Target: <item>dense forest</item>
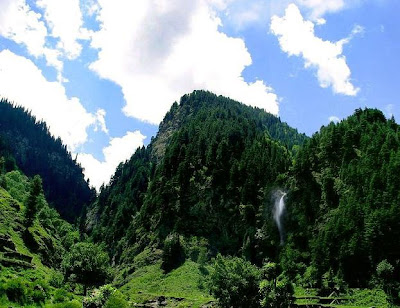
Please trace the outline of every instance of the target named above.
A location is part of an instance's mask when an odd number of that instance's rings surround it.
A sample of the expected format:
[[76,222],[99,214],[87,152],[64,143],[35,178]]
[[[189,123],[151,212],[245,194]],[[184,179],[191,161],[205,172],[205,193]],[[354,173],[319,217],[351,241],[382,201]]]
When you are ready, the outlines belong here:
[[331,273],[353,286],[366,286],[372,279],[379,263],[385,260],[399,271],[400,245],[398,239],[400,235],[400,193],[399,189],[400,177],[400,129],[393,119],[387,120],[380,111],[371,109],[357,109],[354,114],[344,121],[324,127],[309,140],[299,152],[292,169],[289,188],[287,224],[289,234],[286,249],[286,257],[291,259],[286,270],[295,272],[300,269],[298,265],[307,264],[311,266],[317,283],[325,273]]
[[139,148],[131,158],[118,166],[109,184],[102,186],[97,197],[83,178],[82,170],[59,140],[52,138],[45,124],[37,121],[26,111],[3,100],[0,105],[0,244],[9,248],[0,248],[0,306],[95,307],[321,307],[389,307],[398,305],[400,294],[400,210],[400,130],[394,119],[386,119],[382,112],[374,109],[356,110],[354,114],[339,123],[331,123],[310,137],[299,133],[278,118],[263,111],[205,91],[195,91],[182,97],[179,103],[174,103],[160,125],[158,133],[147,147]]
[[[118,260],[128,247],[134,246],[136,250],[131,258],[150,244],[164,241],[169,234],[176,233],[189,237],[196,236],[205,238],[214,251],[231,254],[247,254],[254,260],[261,262],[264,256],[259,249],[257,258],[254,251],[256,229],[264,224],[265,201],[270,198],[271,191],[281,184],[279,179],[290,169],[292,153],[306,140],[306,136],[299,134],[277,118],[259,109],[254,109],[223,97],[219,97],[209,92],[197,91],[189,95],[183,96],[179,105],[175,103],[165,117],[160,127],[160,132],[149,146],[138,150],[127,163],[119,166],[109,185],[103,188],[93,209],[98,219],[91,234],[95,240],[103,239],[110,244],[111,252]],[[269,223],[269,233],[276,234],[276,228]],[[268,253],[275,251],[267,248]]]

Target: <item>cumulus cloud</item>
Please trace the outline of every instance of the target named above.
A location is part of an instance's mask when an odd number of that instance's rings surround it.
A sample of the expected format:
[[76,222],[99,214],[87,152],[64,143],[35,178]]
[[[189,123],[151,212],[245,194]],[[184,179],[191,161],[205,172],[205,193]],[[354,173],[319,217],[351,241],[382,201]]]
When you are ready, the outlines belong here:
[[35,3],[44,11],[44,17],[48,26],[51,31],[49,35],[55,38],[58,38],[57,49],[62,51],[68,58],[73,59],[79,56],[81,52],[82,46],[77,40],[80,39],[87,39],[90,37],[90,33],[86,29],[82,27],[83,25],[82,13],[81,13],[79,0],[60,0],[56,1],[50,0],[39,0]]
[[121,86],[126,103],[124,110],[125,114],[157,125],[172,103],[182,95],[197,89],[205,89],[234,98],[250,105],[260,107],[274,114],[278,114],[278,98],[271,88],[262,81],[246,82],[242,75],[243,70],[252,63],[251,57],[242,39],[230,37],[218,30],[221,22],[212,8],[217,5],[223,7],[225,1],[195,0],[161,1],[157,0],[141,1],[118,0],[114,1],[98,0],[99,9],[97,17],[101,29],[93,34],[92,47],[99,49],[98,59],[89,67],[101,77],[112,81]]
[[[63,68],[63,56],[73,60],[78,57],[81,52],[82,47],[78,39],[90,39],[90,32],[82,27],[83,22],[79,4],[79,0],[62,0],[58,1],[42,0],[38,0],[36,4],[38,8],[42,9],[44,15],[34,11],[28,3],[24,0],[2,0],[0,3],[0,35],[26,47],[29,54],[37,58],[42,56],[46,59],[47,65],[52,66],[58,71],[58,75],[59,81],[66,81],[61,77],[61,72]],[[48,39],[49,37],[55,38],[57,42],[56,46],[51,46]]]
[[29,53],[37,57],[43,55],[45,42],[47,34],[47,29],[44,23],[40,20],[41,15],[31,10],[29,6],[25,2],[25,0],[5,0],[0,2],[0,35],[12,40],[19,44],[25,45]]
[[92,155],[83,153],[79,154],[77,159],[84,169],[85,176],[90,179],[90,183],[97,189],[99,189],[103,183],[107,184],[114,173],[119,163],[123,162],[130,158],[137,148],[143,146],[143,142],[146,137],[141,134],[139,130],[133,132],[129,132],[124,136],[120,138],[112,138],[108,146],[103,149],[104,161],[102,162],[98,160]]
[[[96,125],[96,116],[87,112],[77,97],[68,98],[65,92],[65,88],[59,82],[48,82],[40,71],[31,60],[16,55],[7,49],[0,52],[0,95],[30,110],[34,116],[39,119],[43,119],[48,125],[52,134],[61,138],[70,150],[74,150],[87,140],[87,128],[92,125]],[[101,117],[101,113],[97,117]]]
[[340,119],[336,116],[330,116],[329,118],[329,122],[335,122],[336,123],[340,121]]
[[361,32],[362,28],[358,26],[354,28],[350,36],[336,42],[325,41],[315,35],[314,30],[314,23],[310,21],[304,20],[297,6],[291,3],[287,8],[283,17],[273,16],[271,20],[271,32],[278,37],[281,49],[290,56],[301,56],[305,61],[305,68],[310,68],[315,69],[320,86],[324,88],[331,87],[334,93],[352,96],[354,96],[358,93],[359,89],[354,86],[351,81],[351,72],[346,62],[346,58],[343,54],[343,46],[356,34]]

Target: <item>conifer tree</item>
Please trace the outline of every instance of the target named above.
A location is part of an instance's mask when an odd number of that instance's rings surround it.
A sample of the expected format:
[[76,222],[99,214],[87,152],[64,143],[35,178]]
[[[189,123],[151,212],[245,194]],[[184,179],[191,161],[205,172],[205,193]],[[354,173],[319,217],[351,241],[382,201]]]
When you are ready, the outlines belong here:
[[39,197],[42,192],[42,181],[40,176],[36,175],[33,179],[31,183],[30,191],[25,206],[26,206],[25,211],[25,224],[26,228],[28,228],[33,225],[33,223],[36,217],[38,211],[38,207]]

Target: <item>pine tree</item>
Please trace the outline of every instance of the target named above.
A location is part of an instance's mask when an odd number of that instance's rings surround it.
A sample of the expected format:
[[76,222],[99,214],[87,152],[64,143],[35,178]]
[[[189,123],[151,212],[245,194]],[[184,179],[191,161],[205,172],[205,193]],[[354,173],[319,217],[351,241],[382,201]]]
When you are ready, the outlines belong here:
[[25,206],[26,206],[25,211],[25,224],[26,228],[28,228],[33,225],[33,223],[36,217],[38,211],[38,207],[39,197],[42,192],[42,180],[40,176],[36,175],[33,179],[31,183],[30,191]]

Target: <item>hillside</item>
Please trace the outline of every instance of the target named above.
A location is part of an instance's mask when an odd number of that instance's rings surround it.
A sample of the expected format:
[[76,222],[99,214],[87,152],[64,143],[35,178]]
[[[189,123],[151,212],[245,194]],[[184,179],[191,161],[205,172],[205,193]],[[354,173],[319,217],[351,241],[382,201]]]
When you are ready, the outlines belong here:
[[[209,307],[236,308],[309,307],[396,307],[400,300],[400,247],[397,240],[400,235],[399,193],[400,173],[400,126],[392,119],[386,119],[380,110],[357,109],[353,115],[339,123],[331,123],[309,138],[303,135],[268,113],[204,91],[194,91],[173,105],[161,124],[158,134],[147,147],[142,147],[127,161],[119,165],[109,184],[102,187],[98,196],[87,209],[85,233],[79,233],[78,227],[65,222],[47,200],[45,188],[42,193],[39,176],[28,178],[14,156],[9,138],[1,138],[0,156],[0,306],[63,307]],[[38,123],[22,110],[16,109],[29,124],[44,132],[43,138],[53,144],[44,123]],[[43,172],[43,183],[53,176]],[[28,156],[33,163],[38,156]]]
[[[264,112],[203,91],[197,91],[183,97],[179,104],[175,103],[160,125],[160,131],[148,147],[139,149],[126,163],[119,166],[110,184],[103,188],[88,217],[91,237],[96,241],[105,241],[113,259],[124,274],[117,279],[129,298],[146,298],[137,295],[130,286],[155,279],[161,269],[176,276],[176,269],[188,262],[212,265],[218,254],[238,257],[258,266],[271,262],[278,264],[279,272],[297,286],[296,292],[299,304],[331,302],[327,296],[334,292],[342,295],[332,300],[361,307],[362,303],[386,306],[386,300],[379,289],[383,287],[392,302],[396,302],[398,281],[394,274],[398,270],[399,250],[396,240],[399,230],[398,191],[395,184],[400,182],[398,178],[399,128],[393,119],[387,120],[379,110],[356,110],[354,115],[338,124],[331,124],[309,138],[299,134],[278,119]],[[274,207],[280,199],[284,204],[281,235],[274,220]],[[363,302],[361,293],[350,288],[373,288],[365,291],[367,299]],[[206,275],[197,277],[198,281],[215,279]],[[311,295],[303,295],[304,289],[312,287]],[[157,287],[158,295],[171,294]],[[146,294],[157,294],[151,287]],[[231,262],[228,258],[223,268]],[[217,292],[210,289],[205,292]]]
[[[175,102],[160,125],[160,130],[149,146],[138,150],[129,161],[119,166],[109,185],[102,190],[89,217],[89,225],[93,225],[92,237],[96,240],[105,240],[109,245],[110,252],[116,259],[133,257],[149,245],[160,245],[168,235],[174,232],[189,237],[196,236],[204,238],[213,251],[247,256],[254,261],[260,262],[265,256],[264,252],[255,252],[256,242],[255,235],[257,228],[264,224],[264,218],[271,216],[264,209],[265,201],[270,199],[270,191],[280,185],[291,164],[292,154],[307,138],[277,118],[259,109],[255,109],[226,98],[202,91],[196,91],[182,97],[179,105]],[[271,223],[271,246],[276,240],[276,230]],[[269,256],[275,253],[267,249]]]
[[357,109],[354,114],[342,122],[324,127],[309,140],[299,152],[291,173],[290,191],[287,202],[288,208],[287,221],[288,239],[283,256],[291,259],[287,271],[301,274],[306,268],[300,269],[298,265],[303,263],[312,267],[307,270],[314,272],[312,276],[316,284],[320,286],[322,276],[327,273],[352,286],[367,286],[376,278],[378,265],[382,262],[392,264],[394,272],[399,271],[400,245],[397,239],[400,235],[400,193],[399,189],[400,177],[400,128],[393,119],[387,120],[380,110],[369,109]]
[[[11,171],[15,164],[29,177],[39,174],[43,180],[43,186],[45,195],[50,204],[55,207],[64,218],[72,222],[81,215],[84,206],[89,204],[94,197],[94,192],[89,187],[88,183],[85,181],[82,169],[73,159],[59,138],[55,139],[50,133],[48,128],[44,122],[39,122],[28,112],[21,107],[14,106],[5,99],[0,99],[0,155],[6,158],[6,168]],[[8,159],[8,157],[13,157],[13,159]]]
[[65,290],[61,290],[62,284],[62,275],[59,271],[61,262],[65,253],[75,242],[79,241],[79,233],[73,226],[61,219],[58,213],[49,207],[43,195],[39,196],[38,202],[39,206],[38,217],[28,229],[25,224],[25,214],[27,201],[32,183],[25,175],[18,171],[12,171],[1,175],[2,183],[0,191],[0,307],[12,307],[41,306],[45,303],[70,301],[77,297],[73,294]]

